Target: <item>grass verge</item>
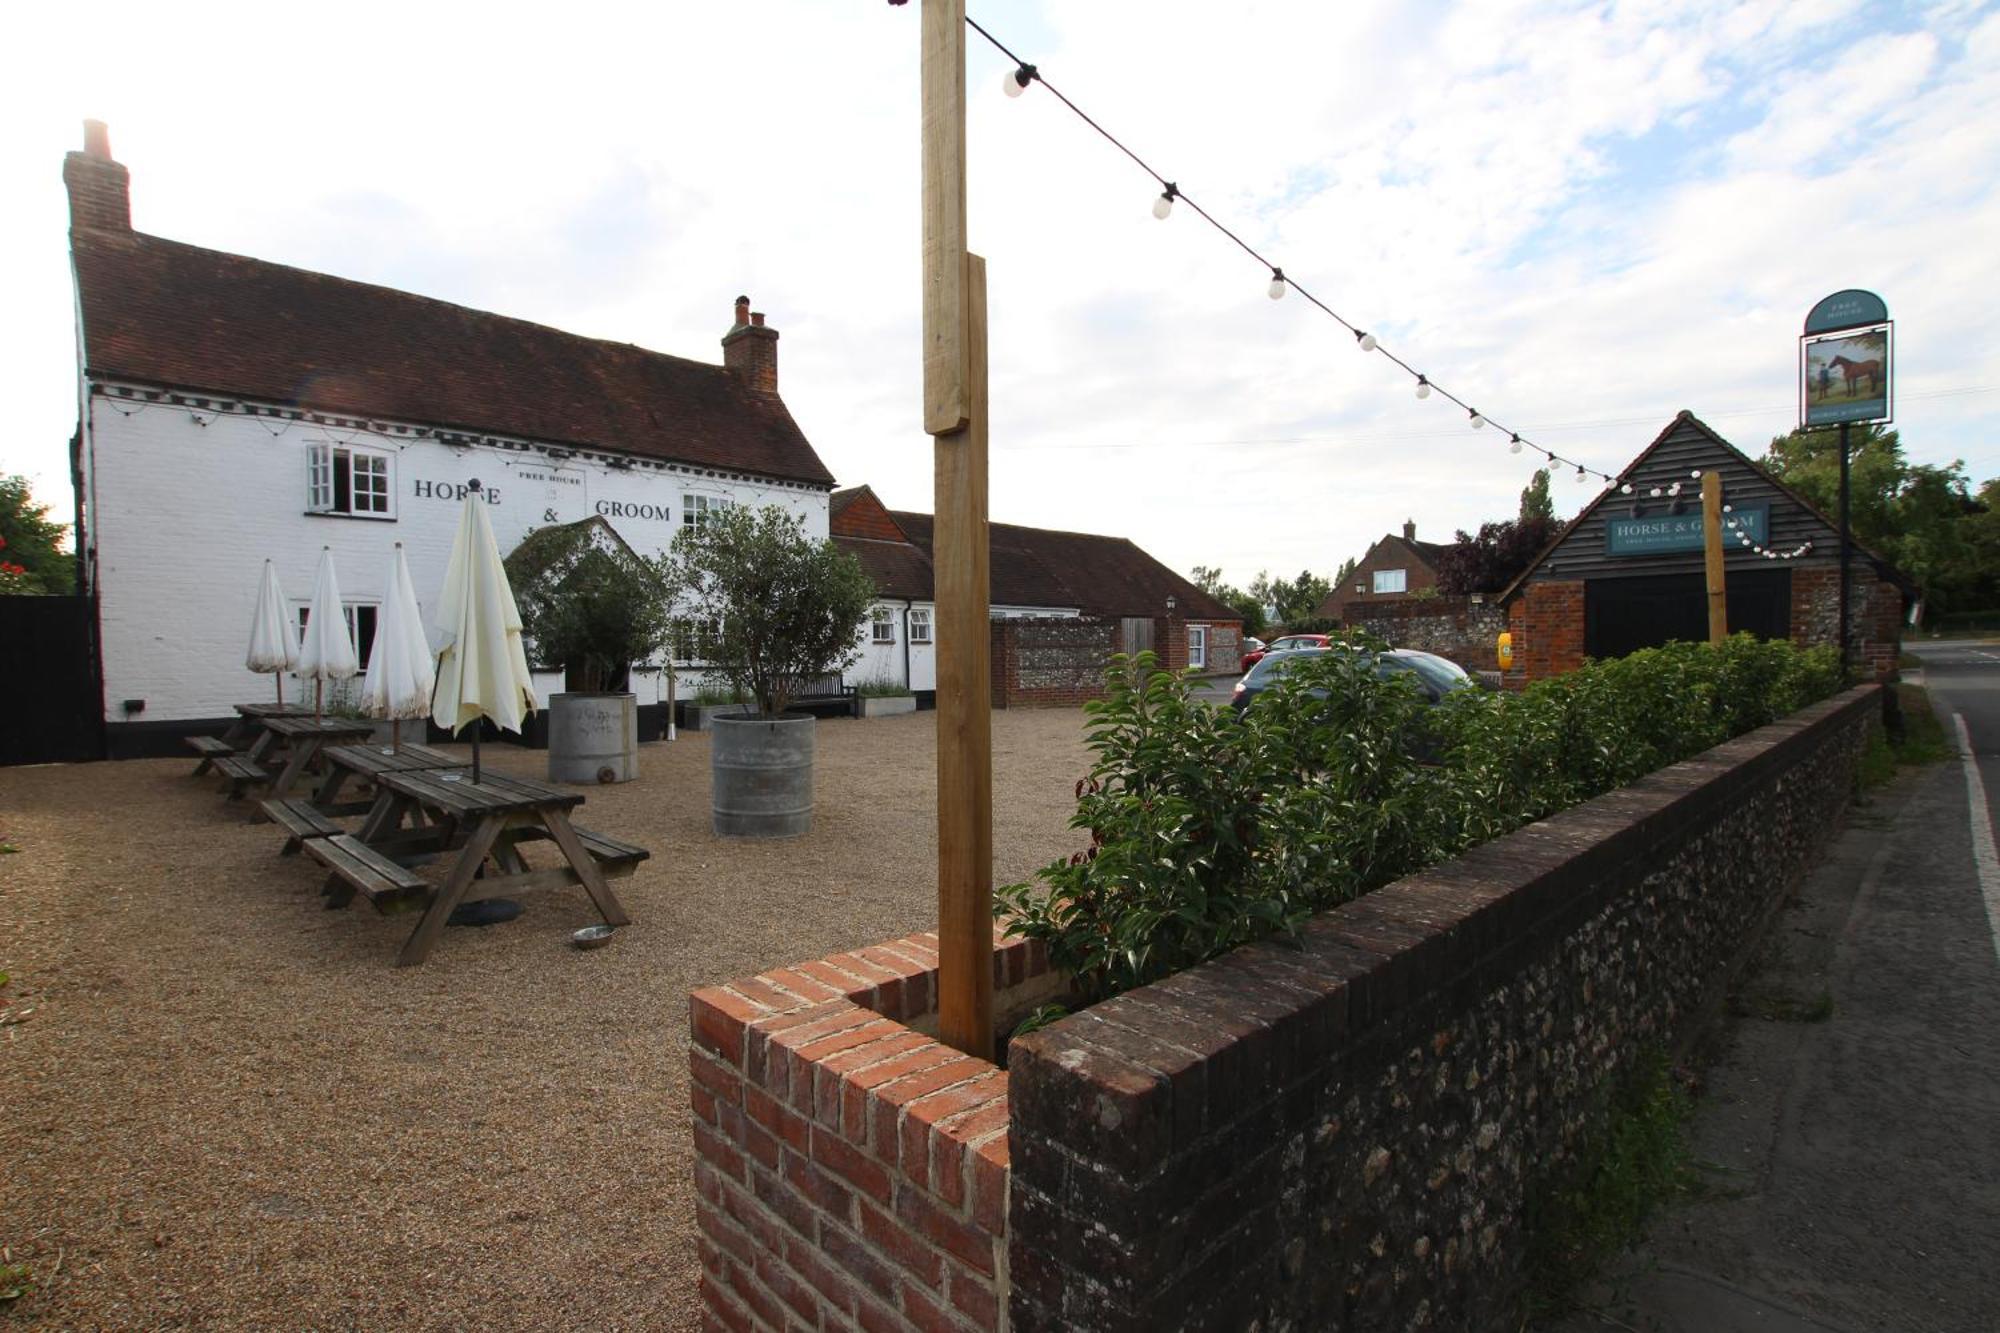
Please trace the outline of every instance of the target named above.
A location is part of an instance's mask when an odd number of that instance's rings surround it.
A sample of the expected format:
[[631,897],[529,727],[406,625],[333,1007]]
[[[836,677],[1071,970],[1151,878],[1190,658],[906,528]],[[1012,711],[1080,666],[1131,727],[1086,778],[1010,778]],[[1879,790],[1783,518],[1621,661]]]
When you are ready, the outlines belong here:
[[1655,1049],[1644,1056],[1614,1093],[1581,1152],[1567,1183],[1538,1192],[1528,1203],[1529,1267],[1528,1314],[1532,1319],[1554,1316],[1573,1310],[1580,1290],[1617,1254],[1642,1239],[1646,1221],[1661,1205],[1694,1192],[1698,1179],[1686,1136],[1694,1099],[1678,1082],[1665,1054]]
[[1900,768],[1919,766],[1953,758],[1956,752],[1930,702],[1927,689],[1900,683],[1896,687],[1903,723],[1901,735],[1892,737],[1879,730],[1872,734],[1861,759],[1859,776],[1863,789],[1875,788],[1893,780]]

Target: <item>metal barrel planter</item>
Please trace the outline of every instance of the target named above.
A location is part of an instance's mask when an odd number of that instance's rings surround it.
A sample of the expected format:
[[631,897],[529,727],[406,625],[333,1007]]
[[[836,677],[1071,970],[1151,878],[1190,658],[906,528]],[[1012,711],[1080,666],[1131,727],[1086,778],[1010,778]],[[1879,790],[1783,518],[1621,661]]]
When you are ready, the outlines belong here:
[[549,730],[548,771],[550,781],[577,784],[604,784],[631,781],[638,776],[637,743],[637,697],[633,693],[566,692],[550,696],[551,718]]
[[790,714],[779,717],[714,717],[711,751],[713,830],[718,836],[771,838],[797,836],[811,831],[813,810],[813,780],[817,719],[809,715]]

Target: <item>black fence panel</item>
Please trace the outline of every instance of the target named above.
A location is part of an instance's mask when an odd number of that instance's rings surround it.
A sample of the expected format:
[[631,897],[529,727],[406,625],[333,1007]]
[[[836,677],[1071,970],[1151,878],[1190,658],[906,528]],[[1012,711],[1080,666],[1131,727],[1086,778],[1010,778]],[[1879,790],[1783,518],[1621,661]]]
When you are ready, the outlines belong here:
[[78,596],[0,596],[0,765],[97,760],[104,756],[101,686],[92,645],[92,608],[89,598]]

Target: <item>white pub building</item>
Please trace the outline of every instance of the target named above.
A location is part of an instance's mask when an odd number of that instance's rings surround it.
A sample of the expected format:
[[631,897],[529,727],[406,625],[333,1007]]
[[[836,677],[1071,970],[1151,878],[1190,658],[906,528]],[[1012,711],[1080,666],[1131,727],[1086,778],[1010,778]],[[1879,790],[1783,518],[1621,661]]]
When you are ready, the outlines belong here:
[[[273,559],[286,592],[302,610],[322,547],[331,547],[359,645],[366,651],[397,543],[402,542],[427,619],[440,585],[467,483],[478,480],[503,554],[533,528],[601,516],[638,552],[662,552],[678,529],[719,505],[778,505],[804,517],[809,536],[827,537],[832,476],[778,397],[776,332],[739,297],[719,366],[586,337],[406,293],[150,236],[132,229],[127,169],[112,159],[104,126],[86,122],[85,148],[65,159],[77,301],[79,427],[72,444],[82,591],[94,599],[108,755],[177,752],[177,737],[231,716],[233,703],[270,697],[271,679],[245,670],[245,651],[263,560]],[[664,697],[657,675],[634,673],[642,706]],[[553,673],[537,680],[543,695],[561,685]]]

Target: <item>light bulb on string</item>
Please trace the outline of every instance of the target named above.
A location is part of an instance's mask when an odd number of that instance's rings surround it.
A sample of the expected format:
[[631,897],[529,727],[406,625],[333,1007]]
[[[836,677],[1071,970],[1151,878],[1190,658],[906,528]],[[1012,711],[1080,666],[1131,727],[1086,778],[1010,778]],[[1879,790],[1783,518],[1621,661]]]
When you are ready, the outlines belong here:
[[1037,76],[1034,65],[1023,63],[1017,69],[1006,71],[1003,75],[1003,90],[1007,96],[1017,98],[1022,95],[1028,85]]
[[1584,483],[1587,479],[1586,471],[1583,466],[1578,465],[1576,469],[1575,478],[1578,483]]
[[1268,297],[1272,300],[1280,300],[1286,293],[1287,281],[1280,268],[1274,266],[1272,270],[1272,278],[1267,290]]
[[1414,395],[1420,400],[1428,398],[1431,392],[1431,387],[1426,377],[1420,373]]
[[1163,220],[1167,219],[1171,213],[1174,200],[1178,195],[1177,187],[1174,183],[1169,182],[1162,193],[1154,202],[1152,206],[1152,213],[1155,218]]
[[1355,336],[1360,350],[1367,352],[1372,352],[1378,347],[1378,341],[1374,335],[1365,331],[1355,330]]
[[1622,484],[1620,488],[1621,493],[1629,495],[1633,493],[1634,489],[1633,485],[1629,481]]
[[1511,454],[1521,454],[1523,447],[1522,442],[1517,432],[1512,435],[1509,448]]
[[1474,429],[1479,429],[1484,427],[1486,423],[1485,418],[1475,409],[1468,408],[1468,413],[1470,425]]
[[1651,488],[1649,493],[1652,498],[1659,498],[1662,494],[1662,487],[1655,486]]

